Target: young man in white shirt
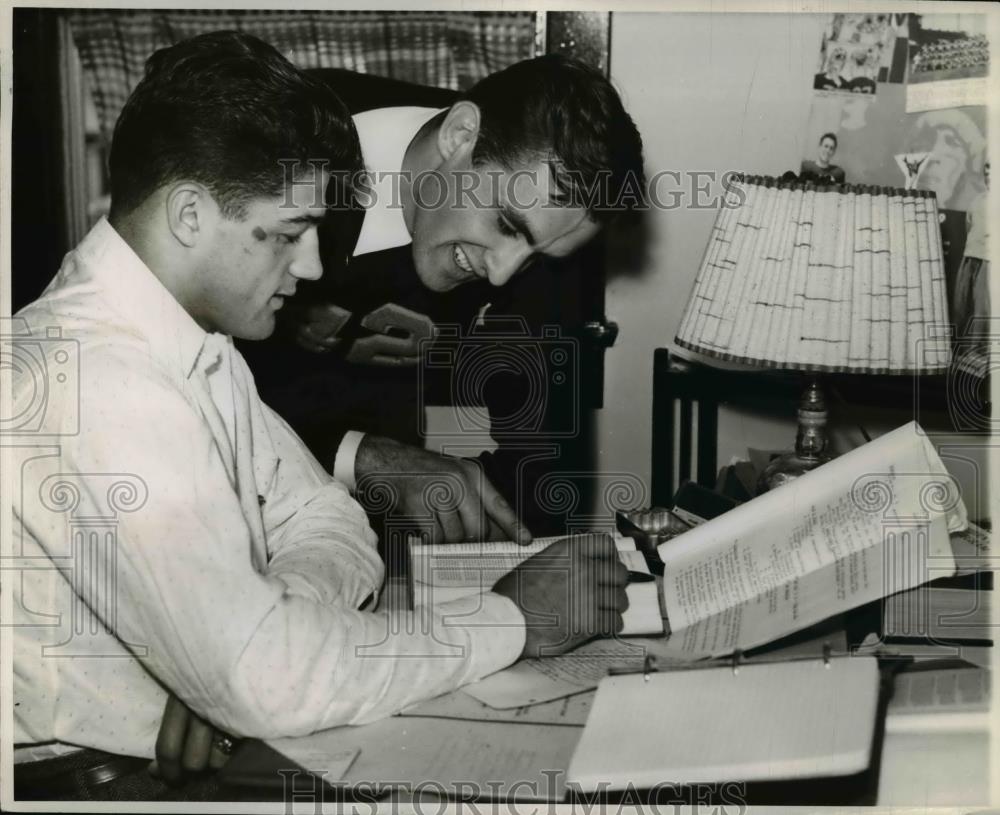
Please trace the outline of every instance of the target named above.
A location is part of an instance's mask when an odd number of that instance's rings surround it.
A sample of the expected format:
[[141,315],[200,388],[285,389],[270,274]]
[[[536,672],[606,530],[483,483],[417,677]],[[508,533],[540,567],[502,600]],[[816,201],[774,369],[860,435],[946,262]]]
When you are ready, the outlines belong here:
[[[39,744],[91,749],[99,768],[107,752],[152,758],[166,702],[194,713],[180,739],[186,768],[204,767],[214,728],[238,736],[276,737],[372,720],[495,671],[522,656],[563,651],[597,634],[620,630],[626,577],[609,540],[597,536],[585,546],[556,545],[564,571],[522,569],[479,597],[438,606],[412,626],[368,610],[385,571],[363,511],[261,399],[231,336],[261,340],[273,332],[276,313],[300,282],[320,276],[317,225],[325,215],[329,178],[361,166],[357,136],[339,100],[255,37],[219,31],[156,52],[117,123],[110,156],[112,210],[68,257],[45,293],[14,318],[21,341],[45,352],[42,370],[58,370],[68,353],[78,355],[79,387],[53,389],[24,443],[52,442],[17,468],[13,525],[20,579],[13,582],[14,740],[23,758],[36,759]],[[80,758],[66,771],[58,757],[16,764],[44,790],[74,785]],[[13,372],[14,405],[28,404],[39,385],[29,367]]]

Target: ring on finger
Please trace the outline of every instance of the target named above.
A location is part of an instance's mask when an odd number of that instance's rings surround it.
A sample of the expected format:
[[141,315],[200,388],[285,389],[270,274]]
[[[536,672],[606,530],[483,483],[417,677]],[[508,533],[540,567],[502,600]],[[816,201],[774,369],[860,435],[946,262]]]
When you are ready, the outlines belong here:
[[235,745],[234,740],[228,736],[224,735],[217,735],[213,741],[214,746],[218,751],[227,756],[231,754]]

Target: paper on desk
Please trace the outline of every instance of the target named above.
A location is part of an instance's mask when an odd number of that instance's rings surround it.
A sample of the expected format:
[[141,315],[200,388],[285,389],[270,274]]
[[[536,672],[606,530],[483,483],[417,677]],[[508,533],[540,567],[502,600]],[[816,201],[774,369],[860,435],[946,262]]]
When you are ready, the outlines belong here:
[[931,807],[946,807],[954,812],[954,807],[987,807],[990,802],[990,732],[974,732],[962,733],[885,733],[880,758],[876,804],[880,807],[910,807],[926,812]]
[[[619,635],[628,636],[663,634],[663,616],[660,600],[660,580],[655,580],[644,583],[629,583],[626,587],[626,593],[629,603],[628,608],[623,615],[623,628]],[[635,548],[628,550],[619,548],[619,558],[629,571],[644,574],[651,574],[644,555]]]
[[578,692],[552,701],[502,709],[491,707],[462,691],[458,691],[412,706],[399,714],[405,717],[409,716],[480,721],[511,722],[584,726],[593,701],[593,691]]
[[912,422],[783,486],[675,538],[658,550],[665,567],[664,598],[671,629],[670,649],[675,655],[714,656],[751,648],[803,628],[851,608],[953,572],[956,568],[947,533],[965,528],[968,519],[955,484],[922,431]]
[[[464,692],[482,704],[500,711],[498,716],[483,716],[491,720],[507,720],[523,716],[526,721],[547,721],[568,698],[581,701],[592,698],[580,692],[593,690],[611,670],[642,672],[647,655],[654,659],[658,670],[677,670],[705,666],[681,647],[668,639],[656,638],[638,638],[627,641],[599,640],[586,644],[570,654],[547,659],[522,661],[477,683],[466,686]],[[748,664],[824,656],[824,645],[834,655],[847,653],[846,633],[839,630],[746,658]],[[572,705],[563,715],[567,721],[580,711]]]
[[465,686],[464,691],[485,704],[498,709],[514,708],[549,701],[595,688],[611,669],[642,671],[647,656],[652,656],[660,668],[671,666],[678,667],[691,661],[683,656],[679,659],[667,649],[668,641],[661,638],[635,638],[628,640],[605,639],[592,641],[569,653],[555,657],[525,660],[475,683]]
[[281,752],[306,749],[318,755],[353,750],[359,755],[341,780],[342,786],[364,790],[369,797],[376,791],[388,792],[391,788],[405,793],[453,796],[460,799],[489,797],[495,800],[510,801],[514,797],[560,801],[565,794],[563,770],[567,767],[582,728],[532,724],[401,717],[397,716],[361,726],[341,727],[294,739],[283,739]]
[[271,740],[267,742],[270,747],[290,759],[303,769],[322,778],[327,783],[334,783],[340,781],[353,763],[360,752],[359,748],[347,749],[330,749],[325,745],[316,745],[308,738],[286,738]]
[[963,574],[979,571],[994,570],[1000,569],[1000,558],[992,553],[991,540],[991,532],[970,522],[965,530],[952,533],[950,537],[952,549],[954,554],[958,573]]

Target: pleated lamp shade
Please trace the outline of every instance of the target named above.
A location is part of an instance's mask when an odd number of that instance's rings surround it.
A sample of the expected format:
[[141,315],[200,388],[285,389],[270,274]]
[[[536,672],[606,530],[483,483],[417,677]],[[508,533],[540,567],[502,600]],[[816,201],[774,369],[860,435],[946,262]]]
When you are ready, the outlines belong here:
[[680,346],[717,358],[759,366],[797,370],[883,374],[940,373],[947,369],[951,356],[944,272],[936,198],[930,192],[855,185],[829,187],[757,177],[735,177],[720,211],[675,340]]

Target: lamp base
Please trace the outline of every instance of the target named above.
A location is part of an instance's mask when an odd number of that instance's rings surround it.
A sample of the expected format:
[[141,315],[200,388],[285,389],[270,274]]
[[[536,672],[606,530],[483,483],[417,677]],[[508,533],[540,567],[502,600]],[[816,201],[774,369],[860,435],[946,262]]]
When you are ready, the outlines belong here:
[[827,413],[824,397],[818,383],[814,380],[806,387],[800,400],[798,411],[798,425],[795,450],[783,454],[772,460],[758,480],[757,489],[758,495],[789,482],[833,458],[827,452],[827,439],[825,430],[827,421]]
[[758,494],[771,490],[789,482],[820,465],[830,460],[830,456],[823,456],[819,458],[802,458],[793,451],[789,451],[771,460],[764,472],[758,480],[757,489]]

